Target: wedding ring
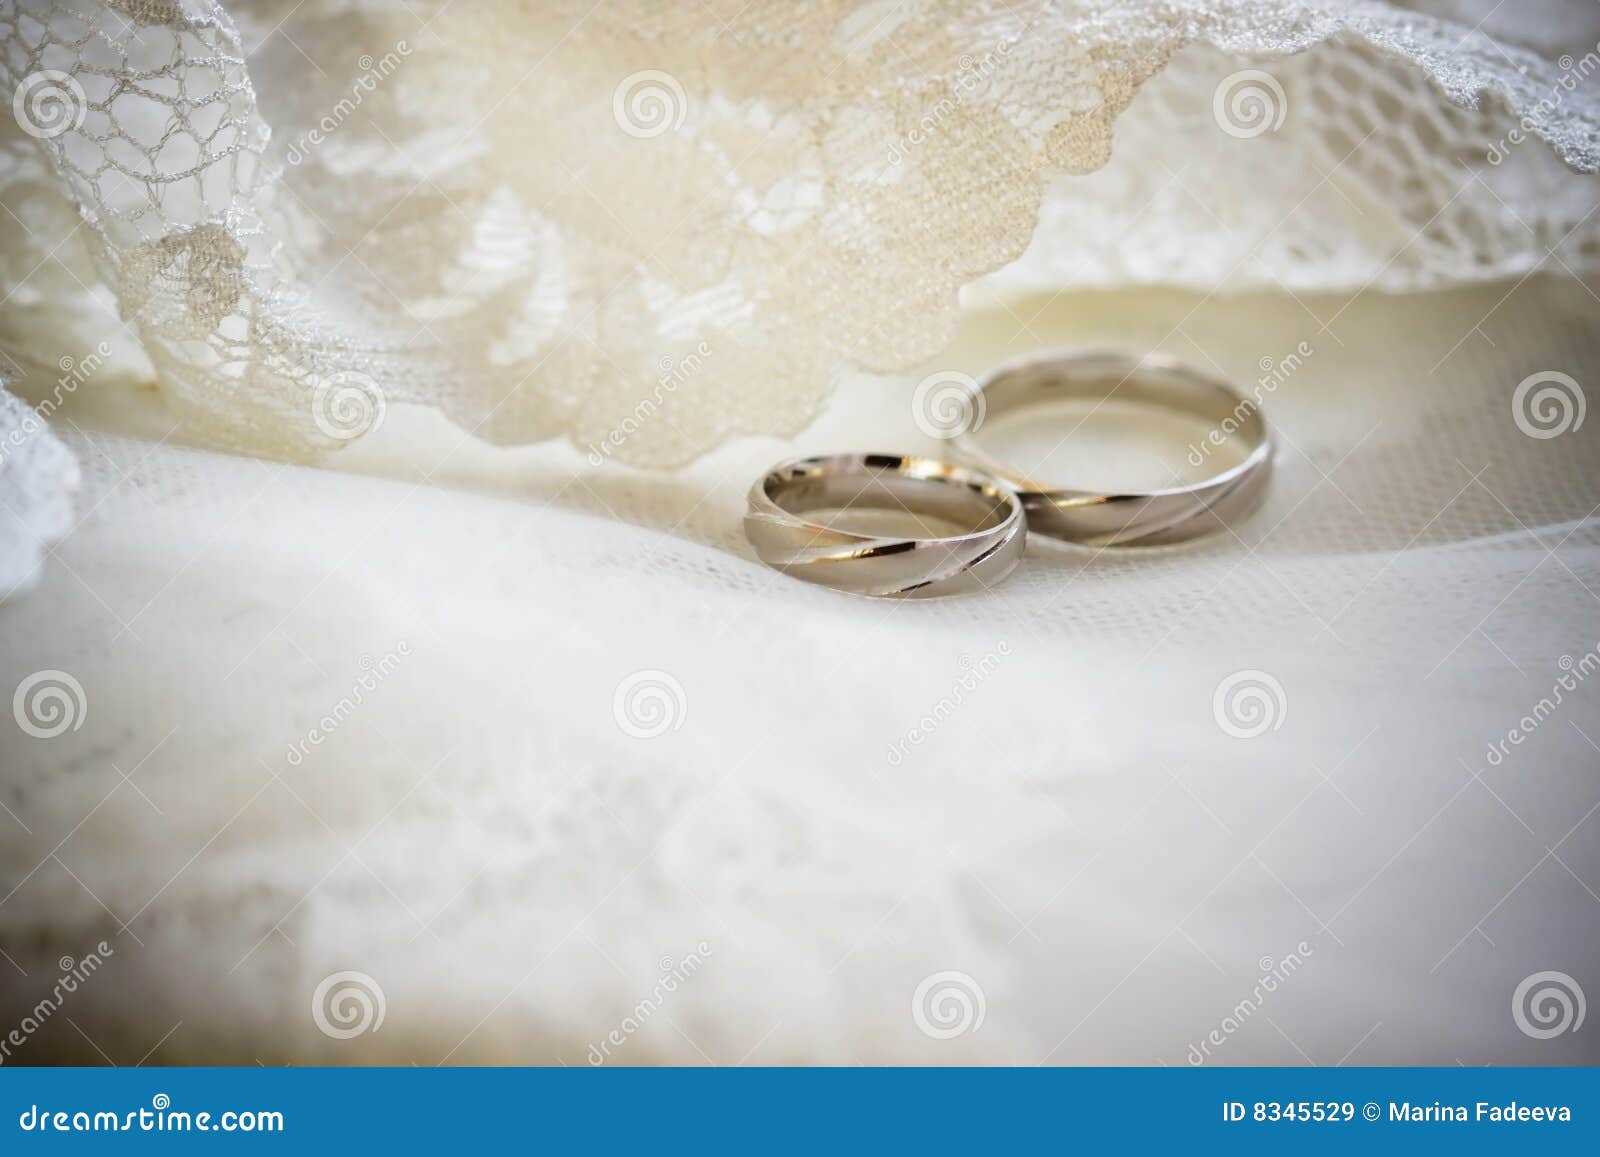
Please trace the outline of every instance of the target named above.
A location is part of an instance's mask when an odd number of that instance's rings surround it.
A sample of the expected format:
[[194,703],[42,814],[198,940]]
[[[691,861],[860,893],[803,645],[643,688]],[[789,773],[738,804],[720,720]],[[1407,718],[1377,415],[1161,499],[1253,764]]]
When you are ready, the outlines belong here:
[[[796,578],[855,593],[874,596],[920,598],[958,594],[984,589],[1000,581],[1017,565],[1025,544],[1025,516],[1019,499],[1009,487],[981,472],[921,457],[868,453],[799,458],[778,464],[751,488],[744,523],[746,534],[763,562]],[[954,524],[952,534],[915,537],[846,530],[824,512],[884,512]]]
[[1153,545],[1186,540],[1219,529],[1257,506],[1270,472],[1272,442],[1258,403],[1227,384],[1162,355],[1137,356],[1105,351],[1048,351],[1008,363],[992,371],[978,383],[974,411],[992,418],[997,414],[1060,399],[1111,399],[1141,403],[1198,417],[1212,425],[1203,450],[1190,447],[1190,464],[1202,465],[1213,449],[1229,439],[1240,439],[1247,452],[1243,460],[1197,483],[1134,493],[1050,487],[993,458],[978,445],[972,427],[958,432],[952,441],[962,459],[997,476],[1017,490],[1025,508],[1030,531],[1085,545]]

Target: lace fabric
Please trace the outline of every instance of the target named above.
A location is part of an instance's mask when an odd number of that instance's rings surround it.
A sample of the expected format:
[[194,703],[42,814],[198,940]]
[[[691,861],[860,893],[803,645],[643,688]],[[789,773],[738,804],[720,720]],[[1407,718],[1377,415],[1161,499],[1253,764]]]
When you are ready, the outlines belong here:
[[[132,375],[154,381],[195,438],[257,455],[302,459],[346,444],[380,423],[391,401],[434,405],[475,436],[511,444],[565,435],[597,458],[675,467],[740,433],[790,434],[812,419],[842,367],[900,370],[936,354],[954,332],[960,289],[1027,254],[990,286],[1035,289],[1165,282],[1197,286],[1418,289],[1523,273],[1551,261],[1581,273],[1600,255],[1591,173],[1600,163],[1591,53],[1549,59],[1466,26],[1391,5],[1244,0],[1170,3],[713,5],[488,3],[472,7],[264,3],[230,13],[199,0],[7,0],[0,8],[0,82],[15,92],[18,127],[0,165],[2,187],[29,203],[63,199],[84,221],[67,243],[87,246],[91,273],[43,309],[112,303],[135,335]],[[56,245],[51,231],[6,234],[10,290]],[[54,327],[4,335],[19,355],[53,363]]]

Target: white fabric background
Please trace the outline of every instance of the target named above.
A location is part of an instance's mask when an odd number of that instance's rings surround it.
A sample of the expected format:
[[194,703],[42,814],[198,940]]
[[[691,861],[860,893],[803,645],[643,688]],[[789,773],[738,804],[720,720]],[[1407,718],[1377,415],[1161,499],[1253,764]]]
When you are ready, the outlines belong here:
[[[737,525],[749,479],[782,454],[847,446],[935,449],[910,420],[910,378],[853,378],[803,438],[737,441],[672,476],[589,466],[567,446],[491,450],[405,407],[325,471],[189,449],[155,401],[77,394],[60,426],[85,466],[79,525],[56,551],[39,589],[0,608],[0,686],[45,667],[74,672],[86,690],[82,728],[46,741],[6,732],[0,936],[5,1017],[16,1019],[54,977],[54,961],[109,938],[117,954],[33,1040],[34,1056],[89,1061],[582,1062],[651,993],[661,962],[708,947],[701,967],[613,1055],[616,1062],[1187,1063],[1188,1051],[1253,992],[1261,964],[1309,946],[1305,964],[1213,1051],[1213,1063],[1571,1063],[1597,1060],[1595,1024],[1540,1041],[1517,1030],[1511,994],[1527,975],[1557,969],[1600,994],[1600,688],[1586,683],[1498,768],[1484,755],[1600,637],[1596,421],[1547,441],[1524,436],[1511,415],[1516,383],[1539,369],[1600,381],[1594,292],[1575,281],[1538,277],[1444,294],[1207,297],[1154,291],[1021,298],[969,315],[958,343],[932,367],[968,369],[1049,342],[1160,348],[1247,381],[1304,339],[1316,352],[1266,403],[1283,441],[1267,506],[1232,537],[1138,555],[1038,549],[991,595],[922,605],[860,601],[789,581],[754,563]],[[346,1041],[319,1033],[310,1010],[316,984],[339,969],[366,972],[386,995],[383,1027]],[[669,672],[685,691],[681,726],[655,739],[631,739],[613,721],[614,689],[641,668]],[[1218,682],[1243,668],[1269,672],[1285,691],[1280,727],[1251,740],[1225,735],[1212,714]],[[926,976],[964,971],[984,993],[982,1027],[942,1041],[918,1031],[911,1000]],[[300,767],[285,756],[374,659],[406,642],[412,653]],[[887,749],[1004,640],[1010,653],[907,760],[891,767]]]
[[[1487,755],[1600,640],[1600,419],[1541,440],[1519,428],[1512,399],[1531,373],[1569,374],[1584,405],[1600,377],[1594,80],[1545,110],[1563,52],[1584,56],[1600,36],[1587,5],[1211,3],[1172,5],[861,6],[797,28],[788,4],[714,13],[651,4],[576,11],[518,7],[259,3],[226,20],[205,4],[0,3],[0,80],[34,68],[16,10],[84,13],[114,34],[104,68],[141,69],[175,52],[198,91],[226,82],[247,161],[219,151],[197,182],[154,168],[146,203],[80,184],[83,138],[0,137],[0,371],[28,402],[60,401],[43,436],[0,464],[0,691],[60,670],[82,685],[71,729],[51,739],[0,726],[0,1032],[23,1023],[62,967],[107,941],[111,959],[7,1060],[581,1064],[653,994],[664,960],[705,959],[610,1055],[615,1062],[1189,1063],[1206,1035],[1237,1019],[1209,1063],[1594,1063],[1595,1020],[1541,1040],[1519,1029],[1513,994],[1541,971],[1600,996],[1600,689],[1586,681],[1501,762]],[[749,481],[788,453],[867,447],[938,452],[909,409],[917,379],[1062,342],[1164,350],[1247,384],[1305,342],[1315,351],[1265,401],[1281,443],[1267,505],[1235,534],[1163,552],[1097,553],[1042,546],[986,597],[889,606],[792,583],[755,563],[738,527]],[[497,449],[475,439],[596,438],[653,387],[661,358],[709,331],[718,353],[626,449],[673,472],[591,465],[567,442]],[[1152,434],[1095,421],[1062,446],[1043,423],[1024,440],[1067,478],[1161,480]],[[329,371],[370,373],[390,401],[383,425],[316,468],[282,462],[329,442],[308,397]],[[418,53],[279,186],[258,171],[352,90],[352,57],[405,36]],[[650,152],[610,130],[616,78],[663,64],[679,70],[690,115]],[[947,96],[961,53],[1015,39],[1020,53],[905,167],[886,169],[881,147]],[[1228,72],[1268,66],[1288,100],[1282,129],[1243,140],[1223,133],[1208,104]],[[683,691],[676,729],[642,740],[617,725],[613,696],[636,671],[664,671]],[[1263,672],[1283,688],[1271,731],[1241,740],[1218,726],[1212,696],[1236,672]],[[318,1029],[318,984],[351,970],[383,992],[383,1024],[343,1040]],[[920,1030],[914,994],[947,971],[984,1012],[947,1040]],[[288,753],[402,643],[398,664],[302,763]],[[902,377],[835,371],[845,363],[902,366],[944,343],[959,286],[1023,251],[969,292],[954,345]],[[899,763],[887,755],[972,670],[993,670]],[[104,338],[114,347],[84,385],[53,399],[62,356],[82,360]],[[1498,167],[1481,158],[1522,110],[1540,130]],[[1294,953],[1305,963],[1244,1016],[1264,966]],[[120,125],[142,146],[170,127],[163,105]],[[565,45],[525,90],[526,57]]]

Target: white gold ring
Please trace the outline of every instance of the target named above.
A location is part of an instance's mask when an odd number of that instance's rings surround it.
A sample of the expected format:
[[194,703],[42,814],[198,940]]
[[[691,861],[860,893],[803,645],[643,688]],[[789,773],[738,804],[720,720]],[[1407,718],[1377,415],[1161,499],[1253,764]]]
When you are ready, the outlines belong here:
[[1019,492],[1031,531],[1059,539],[1093,546],[1162,544],[1186,540],[1217,530],[1248,513],[1260,502],[1270,470],[1273,445],[1258,403],[1226,383],[1162,355],[1139,356],[1105,351],[1048,351],[1005,364],[986,375],[978,384],[979,400],[987,417],[1058,399],[1113,399],[1145,404],[1199,417],[1246,446],[1246,456],[1239,463],[1194,484],[1141,491],[1119,492],[1046,486],[984,452],[970,428],[952,438],[960,457],[1010,484]]
[[[1025,542],[1025,517],[1019,498],[1008,486],[978,471],[925,458],[890,454],[861,453],[799,458],[779,464],[757,481],[750,492],[744,530],[763,562],[793,577],[854,593],[882,597],[926,598],[985,590],[1005,577],[1020,560]],[[955,524],[957,533],[919,537],[865,533],[842,528],[823,512],[893,511]]]

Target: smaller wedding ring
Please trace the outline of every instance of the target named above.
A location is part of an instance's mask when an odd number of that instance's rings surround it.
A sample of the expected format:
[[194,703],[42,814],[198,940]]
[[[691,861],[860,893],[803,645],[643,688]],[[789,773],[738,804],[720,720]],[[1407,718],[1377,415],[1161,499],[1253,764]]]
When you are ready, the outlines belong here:
[[[757,481],[750,492],[744,530],[763,562],[793,577],[853,593],[882,597],[926,598],[980,591],[1002,580],[1020,560],[1026,537],[1024,512],[1017,496],[1008,486],[981,472],[927,458],[877,453],[857,453],[799,458],[779,464]],[[837,512],[885,512],[953,524],[956,532],[945,536],[876,534],[841,527]]]

